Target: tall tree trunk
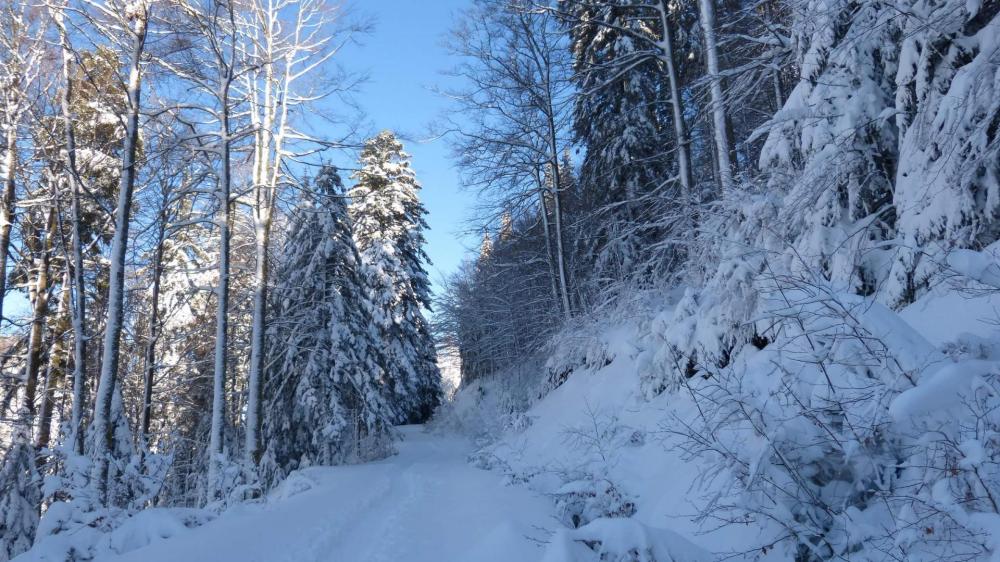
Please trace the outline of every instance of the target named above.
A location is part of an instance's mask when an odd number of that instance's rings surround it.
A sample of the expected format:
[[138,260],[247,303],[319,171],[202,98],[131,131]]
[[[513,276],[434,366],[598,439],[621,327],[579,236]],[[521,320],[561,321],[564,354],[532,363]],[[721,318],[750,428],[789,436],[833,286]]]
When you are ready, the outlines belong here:
[[690,154],[690,145],[680,90],[680,83],[675,62],[672,27],[664,1],[660,0],[657,4],[663,34],[660,43],[661,58],[667,71],[671,98],[672,117],[677,151],[678,165],[681,184],[687,198],[694,197],[692,170]]
[[715,142],[719,184],[723,193],[729,193],[733,187],[733,170],[731,156],[731,146],[728,133],[727,121],[723,94],[716,34],[716,21],[714,0],[698,0],[701,14],[700,19],[704,37],[704,45],[706,53],[706,64],[710,81],[710,93],[712,108],[714,138]]
[[260,438],[264,366],[263,347],[267,325],[266,310],[270,273],[268,259],[275,201],[281,176],[284,142],[288,128],[288,97],[294,77],[291,64],[286,64],[281,77],[276,78],[273,57],[277,17],[269,17],[265,32],[266,38],[265,47],[267,59],[263,67],[263,94],[259,104],[254,96],[254,118],[258,119],[257,106],[262,110],[259,120],[255,148],[254,180],[257,191],[254,214],[255,223],[256,261],[253,301],[250,368],[248,380],[248,389],[245,452],[251,464],[256,465],[262,453]]
[[553,249],[552,237],[549,216],[549,211],[546,199],[546,195],[549,191],[540,175],[536,174],[538,183],[543,187],[539,191],[539,203],[541,214],[546,252],[546,260],[548,267],[553,301],[561,308],[561,304],[557,274],[557,267],[555,264],[555,255]]
[[563,313],[566,318],[570,318],[572,314],[572,310],[570,302],[570,294],[568,284],[564,245],[564,234],[561,199],[561,191],[558,185],[558,172],[555,172],[556,181],[552,187],[553,215],[553,220],[556,256],[556,262],[558,270],[558,279]]
[[42,341],[44,337],[45,322],[48,311],[48,299],[50,286],[49,275],[51,241],[55,231],[55,211],[50,206],[45,215],[45,225],[36,231],[36,239],[37,247],[32,249],[35,277],[30,289],[32,312],[25,362],[25,387],[27,395],[26,404],[33,425],[36,415],[36,398],[42,358]]
[[69,437],[73,451],[82,455],[84,448],[83,412],[86,401],[86,353],[87,337],[85,332],[86,302],[82,240],[82,219],[80,203],[81,191],[81,180],[77,166],[74,121],[72,110],[73,86],[71,78],[74,59],[64,21],[64,8],[60,7],[55,12],[53,18],[58,28],[62,57],[62,87],[61,106],[66,148],[66,163],[71,188],[72,254],[72,279],[70,293],[72,313],[72,325],[74,337],[72,399]]
[[219,208],[217,218],[217,227],[219,231],[219,262],[218,269],[216,323],[213,380],[213,394],[209,448],[208,487],[209,501],[221,500],[221,469],[225,420],[225,398],[227,373],[229,285],[230,281],[230,238],[231,146],[228,97],[231,80],[227,66],[221,80],[219,99],[221,104],[221,120],[220,143],[221,166],[217,191]]
[[52,421],[54,413],[56,392],[63,387],[68,359],[64,338],[70,327],[69,317],[71,313],[69,309],[70,301],[70,277],[68,269],[64,273],[60,298],[55,323],[52,329],[52,343],[49,350],[48,364],[39,417],[35,446],[40,451],[48,447],[50,443]]
[[9,257],[10,242],[12,229],[15,218],[15,176],[17,141],[17,132],[14,124],[10,124],[5,136],[4,157],[2,165],[3,180],[2,195],[0,202],[0,324],[3,319],[3,308],[7,287],[7,265]]
[[124,277],[133,193],[135,185],[141,92],[141,59],[144,51],[149,7],[141,6],[132,19],[132,43],[128,61],[129,71],[127,86],[128,110],[118,200],[115,215],[115,227],[110,258],[110,273],[105,332],[100,374],[95,401],[93,428],[95,437],[93,479],[98,498],[107,505],[110,499],[107,493],[108,464],[113,444],[113,430],[111,426],[112,404],[120,357],[120,343],[124,317]]
[[152,414],[152,396],[154,387],[156,368],[156,346],[160,332],[159,305],[161,282],[163,270],[163,247],[167,220],[165,208],[160,216],[157,231],[157,238],[152,267],[152,288],[148,339],[144,356],[143,397],[140,433],[143,453],[149,449],[150,429]]
[[559,167],[559,149],[557,139],[557,127],[552,111],[554,104],[549,93],[547,114],[548,124],[549,165],[551,170],[551,184],[550,188],[552,197],[554,235],[560,299],[563,313],[568,320],[572,314],[564,245],[564,235],[562,211],[562,177]]
[[259,462],[262,450],[259,437],[262,415],[263,365],[263,352],[266,317],[267,288],[269,281],[268,246],[270,234],[270,217],[265,223],[257,225],[256,244],[256,264],[253,299],[251,347],[246,418],[246,457],[254,466]]

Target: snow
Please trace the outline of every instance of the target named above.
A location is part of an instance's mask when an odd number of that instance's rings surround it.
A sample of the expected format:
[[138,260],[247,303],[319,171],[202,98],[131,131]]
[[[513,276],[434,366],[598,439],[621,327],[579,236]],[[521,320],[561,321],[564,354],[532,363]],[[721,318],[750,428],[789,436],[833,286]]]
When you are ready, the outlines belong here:
[[990,361],[965,361],[944,366],[931,377],[917,386],[902,393],[894,400],[889,412],[895,420],[902,421],[908,418],[933,413],[938,413],[961,407],[973,388],[976,378],[997,369],[997,363]]
[[[637,554],[639,562],[707,562],[713,559],[709,553],[669,530],[648,527],[632,519],[615,519],[601,518],[577,529],[566,529],[558,532],[547,551],[543,562],[574,562],[610,560],[623,562],[636,560],[632,553]],[[601,543],[597,552],[585,544]]]
[[951,268],[968,277],[991,287],[1000,288],[1000,266],[997,262],[995,257],[989,254],[972,250],[958,249],[951,251],[947,257],[948,264]]
[[[474,560],[478,562],[536,561],[543,557],[542,543],[557,527],[550,500],[524,489],[504,484],[502,476],[473,467],[465,461],[473,446],[464,438],[428,434],[419,426],[404,426],[398,455],[382,461],[360,465],[305,469],[263,503],[235,506],[216,520],[176,536],[118,556],[98,557],[99,562],[255,562],[301,562],[339,560],[357,562],[395,560],[418,562]],[[17,562],[41,561],[45,558],[25,556]]]
[[[567,538],[578,539],[601,528],[614,540],[623,540],[623,533],[640,542],[635,547],[664,535],[677,535],[697,549],[718,554],[732,554],[759,546],[765,533],[760,527],[737,525],[721,527],[695,520],[697,504],[714,490],[703,485],[702,476],[710,468],[701,462],[688,459],[677,447],[679,441],[669,433],[671,416],[689,418],[694,415],[694,406],[684,394],[664,393],[651,400],[646,400],[641,390],[635,359],[623,353],[604,367],[579,371],[537,403],[525,414],[534,421],[522,431],[511,431],[491,449],[515,475],[525,475],[529,487],[547,494],[563,493],[572,482],[564,482],[567,475],[591,472],[600,473],[620,487],[622,493],[635,499],[636,509],[634,517],[621,525],[638,527],[609,529],[610,523],[587,524],[589,531],[557,534],[550,549],[578,552],[564,544]],[[608,327],[609,342],[621,344],[624,327]],[[551,554],[548,561],[576,560]],[[760,560],[782,560],[772,555],[761,555]],[[681,557],[676,560],[699,560]]]

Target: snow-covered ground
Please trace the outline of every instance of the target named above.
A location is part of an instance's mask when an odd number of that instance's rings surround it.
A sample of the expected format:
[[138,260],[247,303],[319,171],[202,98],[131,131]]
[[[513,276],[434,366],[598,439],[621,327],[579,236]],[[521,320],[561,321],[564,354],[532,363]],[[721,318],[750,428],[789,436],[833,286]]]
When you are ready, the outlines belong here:
[[100,562],[239,562],[388,561],[433,562],[457,561],[504,562],[541,560],[544,542],[557,526],[550,501],[523,488],[505,485],[501,475],[472,467],[466,459],[473,446],[462,438],[429,434],[419,426],[401,427],[403,439],[398,445],[399,454],[380,462],[349,466],[308,469],[292,477],[266,504],[235,507],[214,521],[180,535],[116,557],[101,558]]
[[[398,454],[382,461],[348,466],[310,468],[293,474],[263,502],[236,505],[203,526],[189,529],[179,522],[178,510],[147,509],[113,531],[98,550],[98,562],[302,562],[327,561],[490,562],[494,561],[587,562],[633,558],[636,551],[657,562],[691,562],[722,559],[776,562],[792,559],[788,549],[775,547],[773,539],[781,530],[765,523],[722,525],[715,519],[697,517],[707,503],[727,493],[727,479],[714,458],[690,454],[677,430],[700,412],[691,392],[701,378],[680,389],[650,397],[643,392],[640,374],[647,355],[638,323],[603,329],[587,346],[596,358],[539,399],[539,372],[474,382],[462,388],[430,425],[401,427]],[[986,369],[1000,358],[996,319],[1000,316],[1000,296],[994,291],[963,291],[941,286],[897,315],[884,308],[877,318],[894,329],[877,334],[910,357],[929,357],[930,368],[945,361],[945,351],[966,362],[946,363],[951,367]],[[937,378],[910,390],[896,406],[919,399],[921,391],[942,399],[955,395],[954,379]],[[16,560],[24,562],[64,561],[65,548],[37,548]]]

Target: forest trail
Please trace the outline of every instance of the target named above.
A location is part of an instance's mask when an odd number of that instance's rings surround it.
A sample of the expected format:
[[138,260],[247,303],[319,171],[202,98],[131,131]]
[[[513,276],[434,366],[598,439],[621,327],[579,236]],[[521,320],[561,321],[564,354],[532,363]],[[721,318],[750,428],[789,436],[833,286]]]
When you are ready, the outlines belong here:
[[262,505],[236,506],[217,520],[177,536],[102,562],[363,562],[536,561],[543,556],[542,542],[557,525],[550,501],[523,488],[505,485],[500,475],[475,468],[465,461],[473,446],[463,438],[425,433],[422,426],[404,426],[398,454],[385,460],[359,465],[308,469],[286,481],[285,494]]

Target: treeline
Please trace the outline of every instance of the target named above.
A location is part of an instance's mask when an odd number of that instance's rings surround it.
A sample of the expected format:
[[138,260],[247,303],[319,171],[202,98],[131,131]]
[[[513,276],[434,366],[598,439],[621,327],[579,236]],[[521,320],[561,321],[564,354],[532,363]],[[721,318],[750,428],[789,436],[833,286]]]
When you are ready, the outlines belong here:
[[636,1],[546,3],[477,1],[452,35],[451,48],[463,61],[455,72],[473,86],[453,93],[462,115],[451,124],[458,133],[454,147],[467,184],[484,195],[485,236],[481,255],[451,280],[451,289],[441,303],[442,337],[461,351],[466,380],[485,375],[512,358],[536,353],[567,320],[587,314],[625,294],[679,280],[705,241],[697,234],[724,193],[733,191],[735,178],[750,180],[761,176],[755,165],[763,140],[747,138],[784,104],[796,76],[788,6],[766,3],[720,5],[725,20],[716,23],[713,4]]
[[939,351],[898,313],[919,299],[970,287],[977,294],[994,291],[995,249],[1000,223],[1000,3],[914,0],[701,0],[679,3],[654,0],[480,0],[465,16],[451,42],[471,88],[453,93],[464,118],[455,120],[455,149],[469,185],[484,194],[483,250],[454,277],[440,304],[442,341],[460,351],[464,380],[515,374],[518,364],[545,369],[549,389],[579,370],[601,367],[628,346],[642,390],[651,398],[671,391],[696,414],[663,420],[662,429],[680,440],[685,460],[704,463],[703,485],[712,492],[699,511],[700,521],[763,528],[759,555],[780,547],[795,560],[985,560],[996,554],[999,369],[987,343],[958,334]]
[[540,349],[568,321],[651,288],[717,286],[722,292],[697,304],[717,309],[719,344],[709,351],[682,346],[685,355],[720,354],[752,336],[753,280],[769,267],[771,276],[804,273],[899,308],[924,293],[941,270],[949,248],[982,248],[997,239],[997,105],[993,69],[996,63],[996,2],[944,7],[916,0],[892,3],[771,1],[667,3],[650,0],[563,0],[549,4],[508,0],[482,0],[464,15],[449,44],[462,62],[454,71],[472,86],[452,93],[457,102],[455,153],[468,185],[483,195],[484,240],[480,255],[451,280],[451,289],[442,300],[442,336],[462,352],[465,378],[477,378]]
[[[296,468],[369,459],[391,452],[391,425],[425,420],[441,398],[433,341],[422,310],[430,304],[419,187],[401,143],[388,131],[364,142],[349,188],[324,156],[328,150],[352,148],[355,131],[338,128],[337,97],[349,93],[356,80],[337,69],[338,50],[364,29],[337,5],[318,0],[250,1],[68,1],[45,5],[14,1],[0,6],[0,180],[0,315],[4,321],[0,407],[0,560],[7,560],[49,536],[112,527],[125,516],[150,506],[217,506],[258,496]],[[27,303],[25,320],[12,316],[12,303]],[[84,549],[67,555],[89,560]]]

